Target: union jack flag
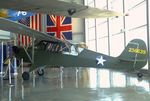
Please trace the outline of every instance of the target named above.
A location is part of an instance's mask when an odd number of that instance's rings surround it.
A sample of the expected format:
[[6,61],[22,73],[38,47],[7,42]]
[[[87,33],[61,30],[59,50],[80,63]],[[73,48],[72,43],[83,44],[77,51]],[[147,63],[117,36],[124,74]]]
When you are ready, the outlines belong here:
[[51,15],[47,15],[47,32],[49,35],[56,36],[58,38],[62,39],[66,40],[64,39],[71,40],[72,40],[72,23],[71,25],[72,21],[70,17],[59,16]]

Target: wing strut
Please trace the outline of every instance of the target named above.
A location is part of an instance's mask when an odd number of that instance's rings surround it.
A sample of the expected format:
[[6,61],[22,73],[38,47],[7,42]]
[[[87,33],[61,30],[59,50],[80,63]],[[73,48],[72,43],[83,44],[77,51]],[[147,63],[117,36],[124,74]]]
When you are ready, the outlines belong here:
[[[34,39],[34,33],[32,36],[32,59],[25,48],[24,49],[30,60],[31,60],[32,66],[34,66],[34,50],[35,52],[34,47],[35,47],[34,44],[35,46]],[[29,72],[24,72],[22,75],[23,79],[25,80],[29,80],[30,77]],[[35,72],[33,70],[33,75],[35,75]],[[33,68],[35,67],[30,67],[30,70]]]
[[24,46],[23,48],[27,55],[32,64],[34,64],[34,50],[35,46],[33,45],[35,45],[34,38],[34,33],[32,36],[32,58],[27,51],[27,48],[26,50]]
[[32,64],[32,59],[28,52],[27,53],[27,49],[25,49],[24,45],[23,48],[26,53],[28,57]]
[[35,49],[34,42],[34,33],[32,36],[32,64],[34,64],[34,47]]

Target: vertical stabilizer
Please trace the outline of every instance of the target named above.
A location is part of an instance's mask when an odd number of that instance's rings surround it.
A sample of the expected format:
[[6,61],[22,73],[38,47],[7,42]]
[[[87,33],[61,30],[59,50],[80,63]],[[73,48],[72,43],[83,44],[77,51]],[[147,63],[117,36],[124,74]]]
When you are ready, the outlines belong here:
[[118,58],[121,60],[126,61],[134,62],[134,67],[139,67],[137,68],[145,66],[147,62],[147,50],[146,45],[144,41],[140,39],[135,39],[131,41],[130,41],[123,52],[121,54]]

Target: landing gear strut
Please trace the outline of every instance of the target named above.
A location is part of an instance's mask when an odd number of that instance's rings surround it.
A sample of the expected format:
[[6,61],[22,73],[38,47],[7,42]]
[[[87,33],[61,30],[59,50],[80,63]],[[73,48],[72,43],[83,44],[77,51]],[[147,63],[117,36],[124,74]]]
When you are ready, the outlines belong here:
[[29,72],[23,72],[22,76],[23,80],[29,80],[30,77]]

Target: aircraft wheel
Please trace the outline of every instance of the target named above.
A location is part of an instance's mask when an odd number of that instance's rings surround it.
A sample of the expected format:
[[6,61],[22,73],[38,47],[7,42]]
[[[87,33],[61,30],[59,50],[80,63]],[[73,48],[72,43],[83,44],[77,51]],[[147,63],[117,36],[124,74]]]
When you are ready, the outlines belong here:
[[41,69],[37,70],[37,72],[39,76],[43,76],[45,72],[44,73],[44,69]]
[[137,73],[138,78],[142,78],[143,76],[143,74],[141,73]]
[[30,77],[29,72],[24,72],[22,75],[23,80],[29,80]]

